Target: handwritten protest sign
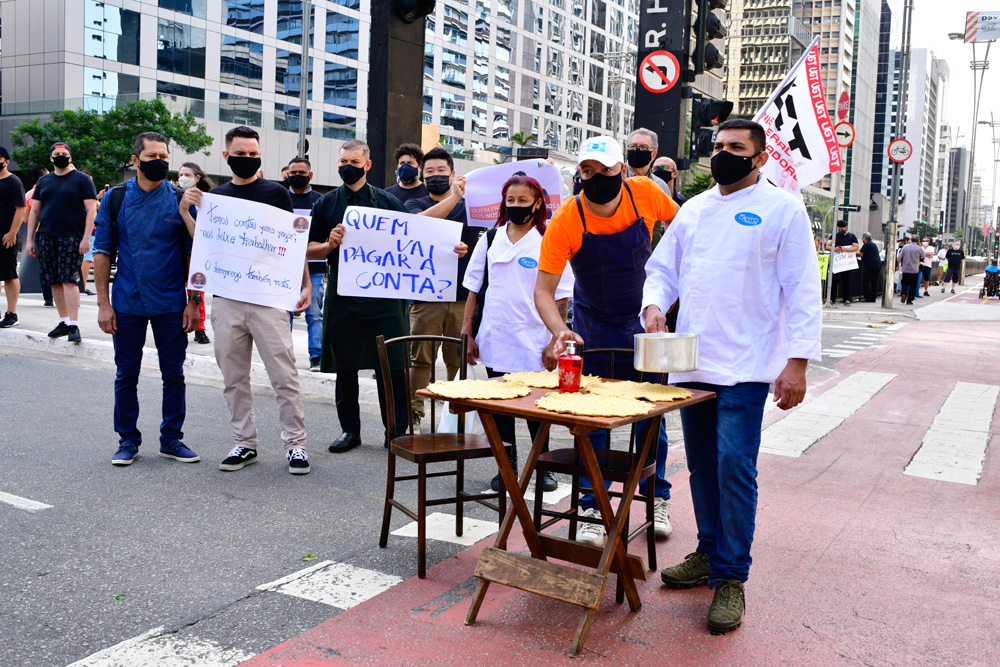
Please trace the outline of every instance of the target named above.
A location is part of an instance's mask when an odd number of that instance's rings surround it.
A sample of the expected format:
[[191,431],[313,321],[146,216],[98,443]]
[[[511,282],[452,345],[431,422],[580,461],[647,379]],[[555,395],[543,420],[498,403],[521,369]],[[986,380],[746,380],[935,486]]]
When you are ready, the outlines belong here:
[[827,272],[829,260],[829,256],[825,254],[819,254],[818,259],[820,271],[821,280],[825,280],[827,276]]
[[339,251],[337,293],[342,296],[359,296],[381,298],[397,298],[420,301],[455,301],[458,275],[458,256],[452,249],[461,242],[462,223],[394,211],[351,206],[347,208],[343,220],[345,232]]
[[856,269],[858,268],[858,261],[856,255],[852,252],[834,252],[830,271],[834,274]]
[[188,283],[189,289],[209,292],[215,295],[239,301],[289,310],[294,309],[300,295],[310,219],[266,204],[206,193],[199,208],[190,264]]
[[529,160],[490,166],[478,169],[466,175],[465,200],[467,219],[470,226],[493,227],[497,221],[501,202],[502,187],[507,180],[516,174],[521,173],[537,180],[546,194],[546,204],[550,218],[561,202],[561,175],[558,168],[543,160]]

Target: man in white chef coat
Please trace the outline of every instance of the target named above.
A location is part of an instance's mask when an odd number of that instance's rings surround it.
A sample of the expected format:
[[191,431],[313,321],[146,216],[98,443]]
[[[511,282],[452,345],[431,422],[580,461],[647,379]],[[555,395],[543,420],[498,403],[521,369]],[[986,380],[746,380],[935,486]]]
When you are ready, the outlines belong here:
[[801,200],[769,183],[759,172],[768,159],[764,130],[758,123],[741,119],[723,122],[716,137],[711,169],[717,186],[689,200],[677,215],[647,263],[641,317],[647,332],[665,332],[665,314],[679,298],[677,332],[700,334],[699,370],[669,376],[677,385],[714,391],[718,399],[680,410],[698,533],[698,548],[679,565],[662,570],[661,579],[669,586],[683,588],[706,583],[715,590],[707,621],[714,635],[739,628],[744,610],[744,585],[749,573],[757,501],[756,466],[763,410],[771,383],[778,408],[789,409],[799,404],[805,395],[807,362],[821,359],[821,300],[818,264],[808,216]]

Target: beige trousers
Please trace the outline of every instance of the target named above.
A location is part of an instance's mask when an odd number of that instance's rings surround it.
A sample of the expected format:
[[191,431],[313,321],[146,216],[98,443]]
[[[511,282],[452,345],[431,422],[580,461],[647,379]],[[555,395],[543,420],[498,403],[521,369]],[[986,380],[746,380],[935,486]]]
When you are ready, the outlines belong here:
[[306,439],[303,408],[301,400],[288,314],[285,310],[214,297],[211,310],[215,357],[224,381],[224,394],[230,413],[234,439],[238,446],[256,449],[258,444],[258,434],[255,422],[250,377],[253,345],[255,344],[265,366],[271,385],[275,392],[282,439],[287,450],[297,447],[304,447]]
[[[413,302],[410,306],[410,335],[439,335],[460,338],[464,315],[465,301],[447,303],[435,302]],[[416,391],[427,387],[430,381],[431,367],[436,361],[439,345],[435,343],[422,342],[411,344],[411,409],[423,417],[424,411],[424,400],[414,395]],[[454,380],[460,369],[459,348],[455,345],[444,345],[442,351],[449,380]]]

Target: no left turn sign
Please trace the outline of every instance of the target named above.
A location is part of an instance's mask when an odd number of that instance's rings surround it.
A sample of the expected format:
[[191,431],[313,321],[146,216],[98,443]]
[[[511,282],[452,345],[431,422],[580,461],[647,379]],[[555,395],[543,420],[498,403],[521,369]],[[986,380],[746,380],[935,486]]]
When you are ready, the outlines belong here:
[[661,50],[648,54],[640,64],[640,81],[645,89],[652,93],[664,93],[670,90],[679,80],[680,72],[680,66],[675,56],[666,51]]

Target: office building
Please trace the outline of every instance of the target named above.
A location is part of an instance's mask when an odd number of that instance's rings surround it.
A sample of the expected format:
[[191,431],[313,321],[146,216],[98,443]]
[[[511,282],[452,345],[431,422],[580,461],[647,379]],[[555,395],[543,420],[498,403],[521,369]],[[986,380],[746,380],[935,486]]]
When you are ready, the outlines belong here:
[[962,145],[951,149],[948,164],[947,195],[945,213],[945,232],[960,237],[965,224],[967,188],[967,180],[969,156],[968,149]]
[[888,162],[886,139],[886,125],[889,102],[888,88],[890,71],[890,51],[889,44],[891,32],[892,12],[887,0],[881,0],[878,46],[878,58],[875,91],[875,106],[870,189],[871,194],[881,194],[884,190],[884,182],[885,166]]
[[855,133],[854,142],[841,152],[844,157],[844,203],[859,205],[862,210],[841,215],[838,219],[847,219],[851,230],[864,231],[868,229],[868,214],[871,190],[871,171],[869,166],[873,161],[877,88],[878,64],[879,35],[881,27],[880,8],[874,0],[861,0],[855,4],[853,48],[851,64],[851,79],[849,91],[851,102],[846,120],[853,125]]

